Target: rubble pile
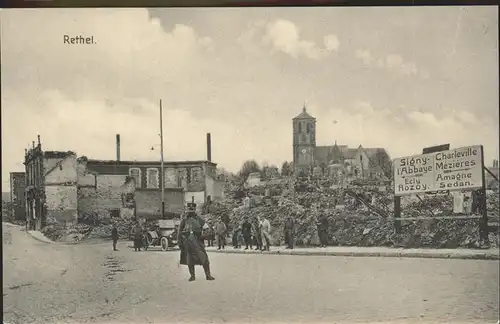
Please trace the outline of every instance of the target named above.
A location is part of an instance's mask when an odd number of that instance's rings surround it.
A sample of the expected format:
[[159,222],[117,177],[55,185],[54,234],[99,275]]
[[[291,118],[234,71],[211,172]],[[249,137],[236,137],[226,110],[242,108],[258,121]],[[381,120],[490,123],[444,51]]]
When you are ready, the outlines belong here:
[[65,229],[61,227],[54,224],[50,224],[42,228],[41,231],[44,235],[46,237],[53,241],[59,241],[59,240],[64,234]]
[[[388,186],[350,186],[346,188],[337,188],[326,181],[305,182],[291,181],[282,181],[271,185],[267,184],[245,189],[243,194],[236,194],[229,188],[225,199],[212,204],[209,209],[211,218],[230,215],[229,231],[240,225],[244,217],[254,220],[258,216],[265,217],[271,222],[274,245],[283,244],[284,240],[283,226],[287,215],[294,215],[296,222],[296,243],[300,246],[310,246],[319,244],[316,221],[319,214],[326,214],[329,221],[329,236],[331,245],[352,246],[378,246],[416,248],[422,247],[435,248],[479,247],[479,221],[475,219],[452,219],[406,220],[401,223],[401,231],[396,233],[392,217],[394,196]],[[421,195],[422,201],[417,198],[407,201],[402,207],[402,217],[453,216],[453,197],[449,195]],[[489,215],[498,219],[499,204],[498,193],[493,193],[487,196]],[[248,208],[244,207],[244,198],[248,193],[252,198],[252,205]],[[491,246],[498,246],[498,236],[493,234],[490,239]]]
[[81,241],[87,237],[91,233],[92,229],[90,226],[83,224],[77,224],[77,225],[67,228],[61,238],[59,238],[59,241],[65,242],[76,243]]
[[404,204],[401,212],[403,217],[435,216],[449,216],[453,214],[453,197],[450,195],[438,195],[434,196],[427,196],[421,201],[419,200],[411,202],[406,205]]
[[[228,224],[229,232],[238,227],[246,216],[253,222],[258,216],[267,218],[271,222],[273,245],[280,245],[284,243],[283,226],[288,215],[294,216],[296,224],[295,238],[297,246],[314,246],[319,244],[316,224],[319,215],[324,214],[328,217],[330,244],[344,246],[378,246],[416,248],[422,247],[435,248],[479,247],[479,221],[475,219],[445,219],[405,220],[401,222],[401,230],[396,234],[393,218],[394,198],[391,188],[386,185],[369,185],[357,184],[342,188],[335,186],[329,179],[311,180],[282,178],[269,181],[263,185],[247,188],[236,183],[228,183],[224,199],[203,206],[204,217],[208,220],[221,219]],[[453,216],[453,196],[449,194],[432,195],[409,196],[402,199],[402,217]],[[96,224],[94,220],[87,225],[83,224],[67,228],[56,225],[48,225],[42,230],[46,236],[55,241],[70,241],[75,242],[87,239],[110,239],[112,226],[109,222]],[[499,192],[487,192],[487,209],[490,222],[499,222]],[[116,222],[120,239],[128,239],[133,223],[133,219],[120,219]],[[490,232],[490,246],[499,247],[499,234]]]
[[83,224],[79,224],[72,226],[66,227],[63,225],[54,223],[43,227],[41,231],[45,236],[53,241],[68,242],[78,242],[84,239],[89,235],[92,230],[91,226]]
[[487,211],[489,220],[495,222],[499,222],[500,220],[500,196],[498,192],[494,191],[488,191],[487,194]]
[[[53,223],[55,224],[50,224],[42,228],[42,232],[45,236],[53,241],[76,243],[86,239],[111,239],[111,233],[112,225],[107,224],[97,225],[89,225],[80,223],[76,225],[67,227]],[[131,228],[133,224],[132,220],[122,219],[116,223],[120,239],[128,239]]]
[[1,212],[2,218],[2,222],[6,222],[17,225],[24,226],[25,226],[26,222],[24,218],[20,219],[16,218],[14,211],[15,206],[12,202],[8,202],[2,201],[2,207]]
[[[110,223],[109,225],[105,225],[94,227],[92,229],[88,236],[89,239],[110,239],[111,237],[112,226]],[[134,220],[130,219],[121,219],[115,223],[118,231],[119,239],[128,239],[132,228],[134,224]]]

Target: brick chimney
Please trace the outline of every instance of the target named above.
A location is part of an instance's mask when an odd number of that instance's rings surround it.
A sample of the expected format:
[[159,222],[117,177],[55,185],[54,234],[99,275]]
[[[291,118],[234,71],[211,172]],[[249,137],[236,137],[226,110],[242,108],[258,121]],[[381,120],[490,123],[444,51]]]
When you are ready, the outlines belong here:
[[116,134],[116,161],[119,162],[120,160],[120,134]]
[[209,133],[206,134],[207,148],[207,159],[210,163],[211,161],[211,134]]

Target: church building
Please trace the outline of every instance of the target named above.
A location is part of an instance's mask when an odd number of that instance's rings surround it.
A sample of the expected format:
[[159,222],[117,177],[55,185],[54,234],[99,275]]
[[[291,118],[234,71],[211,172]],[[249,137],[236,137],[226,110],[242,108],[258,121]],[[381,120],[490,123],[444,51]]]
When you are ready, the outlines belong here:
[[339,177],[346,180],[351,179],[386,179],[391,177],[392,167],[390,158],[387,152],[384,148],[364,148],[360,144],[358,148],[350,148],[346,145],[338,145],[335,141],[335,145],[325,146],[316,146],[316,118],[312,117],[307,111],[305,104],[302,112],[292,120],[293,124],[293,162],[295,171],[303,174],[326,175],[334,177]]

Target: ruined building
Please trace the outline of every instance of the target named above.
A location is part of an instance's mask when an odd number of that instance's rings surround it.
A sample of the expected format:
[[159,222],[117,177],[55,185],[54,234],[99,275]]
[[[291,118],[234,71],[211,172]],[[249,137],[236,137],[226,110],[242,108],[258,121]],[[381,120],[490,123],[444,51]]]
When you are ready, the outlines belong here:
[[40,137],[38,135],[38,144],[33,143],[33,147],[25,152],[25,156],[26,192],[25,196],[26,202],[26,216],[28,223],[28,227],[35,230],[39,230],[48,222],[58,222],[64,224],[71,224],[77,222],[77,189],[76,154],[73,152],[43,151],[40,141]]
[[38,230],[50,222],[68,226],[93,217],[104,219],[118,217],[158,217],[161,213],[161,180],[164,183],[165,216],[170,217],[178,216],[184,209],[185,202],[194,200],[200,207],[208,200],[216,200],[223,196],[222,183],[216,179],[216,164],[210,161],[210,139],[207,135],[207,150],[208,160],[194,161],[165,161],[164,166],[165,175],[161,175],[161,161],[120,161],[119,136],[117,136],[117,159],[108,161],[103,160],[89,159],[83,156],[79,158],[74,152],[43,151],[39,137],[37,146],[27,151],[25,155],[26,177],[26,202],[27,218],[31,228]]

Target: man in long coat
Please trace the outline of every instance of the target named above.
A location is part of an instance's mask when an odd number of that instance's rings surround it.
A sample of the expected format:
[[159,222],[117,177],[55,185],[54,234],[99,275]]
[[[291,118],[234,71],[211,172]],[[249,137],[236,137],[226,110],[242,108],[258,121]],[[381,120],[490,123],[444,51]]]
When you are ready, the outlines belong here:
[[117,242],[119,238],[118,231],[115,223],[113,223],[111,234],[112,242],[113,240],[113,249],[114,251],[118,251],[117,248]]
[[134,229],[134,247],[135,251],[141,251],[142,243],[143,231],[139,223],[140,222],[136,222]]
[[317,224],[319,240],[320,240],[320,246],[323,247],[327,247],[328,243],[328,230],[329,224],[328,219],[326,214],[322,213],[321,213],[318,218]]
[[285,221],[284,229],[285,233],[285,242],[287,245],[286,249],[293,249],[294,242],[295,228],[295,221],[293,217],[292,216],[288,216]]
[[190,276],[189,281],[195,281],[195,265],[202,265],[204,269],[207,280],[215,280],[215,278],[211,276],[210,269],[209,259],[205,249],[204,241],[202,235],[202,229],[205,222],[202,218],[197,215],[194,208],[191,205],[186,215],[181,222],[179,228],[178,237],[179,247],[181,248],[180,261],[180,265],[187,265],[189,270]]
[[262,250],[269,251],[272,239],[271,236],[271,226],[269,221],[264,217],[261,220],[259,216],[259,220],[261,228],[261,233],[262,241],[263,247],[262,245]]
[[252,230],[254,234],[254,238],[256,247],[256,250],[261,250],[262,248],[262,243],[261,226],[260,221],[256,218],[253,223]]
[[251,250],[252,248],[252,243],[251,239],[252,233],[252,226],[249,221],[247,216],[245,216],[242,226],[242,232],[245,244],[245,250],[249,250],[249,246]]
[[226,241],[227,228],[225,223],[224,223],[221,219],[216,222],[215,229],[216,238],[218,246],[218,250],[223,249],[225,249]]

